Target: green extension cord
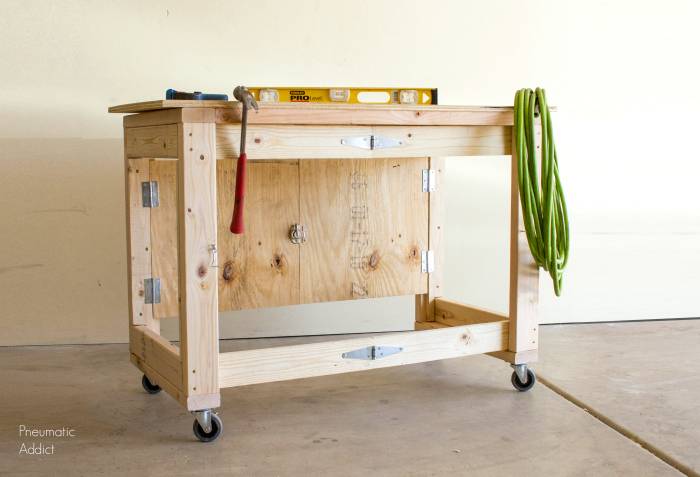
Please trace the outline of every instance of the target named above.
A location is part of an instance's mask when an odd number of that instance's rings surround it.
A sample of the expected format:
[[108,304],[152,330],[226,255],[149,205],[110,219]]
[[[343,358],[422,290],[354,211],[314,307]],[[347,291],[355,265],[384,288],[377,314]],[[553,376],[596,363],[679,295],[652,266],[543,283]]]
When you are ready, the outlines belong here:
[[[553,282],[555,294],[560,297],[563,273],[569,254],[569,228],[567,210],[559,175],[556,150],[553,135],[549,109],[547,104],[544,90],[538,87],[534,93],[531,89],[521,89],[515,94],[514,115],[515,145],[518,163],[518,178],[524,226],[530,250],[538,266],[549,272]],[[541,190],[538,182],[535,120],[539,115],[541,126]]]

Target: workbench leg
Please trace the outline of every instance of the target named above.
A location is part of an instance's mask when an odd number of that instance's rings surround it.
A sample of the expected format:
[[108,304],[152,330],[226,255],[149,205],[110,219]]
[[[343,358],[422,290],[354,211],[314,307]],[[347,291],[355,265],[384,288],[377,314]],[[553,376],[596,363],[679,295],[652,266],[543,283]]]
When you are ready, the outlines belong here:
[[160,333],[160,324],[153,314],[153,305],[145,303],[145,280],[152,277],[151,268],[151,251],[150,208],[144,207],[142,201],[142,183],[150,181],[149,167],[150,159],[146,158],[130,159],[125,155],[126,228],[127,234],[127,270],[129,313],[130,326],[138,325],[145,326],[156,333]]
[[425,325],[419,325],[422,323],[435,321],[435,299],[442,296],[442,284],[444,265],[444,249],[445,207],[445,158],[432,156],[429,160],[429,169],[435,171],[436,177],[436,189],[429,193],[429,203],[428,212],[429,216],[428,249],[433,252],[434,262],[434,271],[428,274],[428,293],[415,296],[415,315],[416,329],[425,329]]
[[218,341],[218,291],[215,254],[217,244],[216,139],[214,123],[180,123],[178,127],[178,219],[178,265],[180,340],[180,352],[182,364],[182,380],[187,409],[191,411],[208,410],[220,406],[218,375],[219,346]]
[[509,344],[508,351],[513,354],[508,361],[517,364],[536,360],[538,344],[538,317],[537,313],[538,299],[538,268],[530,252],[521,218],[518,179],[518,171],[515,145],[513,144],[511,160],[510,241],[510,279],[509,302]]

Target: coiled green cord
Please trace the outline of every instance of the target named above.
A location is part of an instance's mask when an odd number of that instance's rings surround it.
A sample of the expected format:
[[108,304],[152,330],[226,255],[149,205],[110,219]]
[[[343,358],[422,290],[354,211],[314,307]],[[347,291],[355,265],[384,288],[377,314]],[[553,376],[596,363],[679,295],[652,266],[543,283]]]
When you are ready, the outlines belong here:
[[[534,93],[531,89],[521,89],[515,94],[514,115],[515,145],[518,164],[518,177],[523,219],[529,247],[537,265],[548,271],[553,281],[555,294],[559,297],[561,293],[563,270],[567,263],[569,252],[569,228],[567,210],[559,175],[556,150],[553,136],[551,119],[544,90],[538,87]],[[538,115],[540,119],[541,129],[541,184],[538,183],[535,122]]]

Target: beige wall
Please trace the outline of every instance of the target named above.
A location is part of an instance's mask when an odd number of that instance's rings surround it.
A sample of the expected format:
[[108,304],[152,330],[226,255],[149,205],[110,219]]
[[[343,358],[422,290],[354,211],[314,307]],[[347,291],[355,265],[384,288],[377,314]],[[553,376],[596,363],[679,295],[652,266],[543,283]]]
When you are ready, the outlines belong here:
[[[167,87],[229,92],[235,84],[364,85],[427,85],[439,87],[442,104],[508,104],[518,87],[544,85],[559,108],[555,123],[563,178],[572,217],[573,250],[562,299],[554,300],[547,277],[542,276],[542,318],[549,322],[699,316],[700,222],[697,134],[700,76],[696,62],[700,12],[697,2],[433,1],[309,1],[165,2],[0,1],[0,315],[0,344],[123,341],[127,338],[120,116],[106,114],[107,105],[161,97]],[[448,294],[484,306],[505,310],[506,238],[507,158],[450,160],[449,251]],[[346,318],[355,330],[410,327],[410,302],[399,298],[372,310],[366,304],[301,307],[261,315],[249,312],[223,322],[222,336],[267,334],[275,320],[292,333],[305,333],[310,322],[332,332]]]

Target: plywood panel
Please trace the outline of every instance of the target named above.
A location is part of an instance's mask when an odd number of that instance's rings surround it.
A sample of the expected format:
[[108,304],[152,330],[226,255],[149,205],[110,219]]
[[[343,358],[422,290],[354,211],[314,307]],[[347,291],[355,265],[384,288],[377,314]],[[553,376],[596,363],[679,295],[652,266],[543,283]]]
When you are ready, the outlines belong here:
[[427,293],[427,274],[421,273],[421,250],[426,249],[428,241],[428,194],[421,189],[422,171],[428,167],[428,158],[398,158],[394,159],[359,160],[300,160],[301,196],[301,222],[307,227],[308,241],[301,248],[301,303]]
[[149,181],[149,159],[125,159],[126,207],[127,247],[127,270],[130,325],[147,325],[151,330],[159,331],[159,323],[153,319],[153,307],[145,304],[144,279],[151,277],[150,226],[150,214],[148,209],[142,207],[141,183]]
[[[420,272],[420,252],[428,247],[428,194],[421,191],[422,170],[428,167],[428,160],[403,158],[372,160],[253,161],[249,165],[246,210],[246,233],[234,236],[228,230],[233,203],[235,160],[217,161],[218,221],[218,263],[219,309],[223,311],[351,299],[420,294],[427,292],[427,274]],[[157,318],[178,316],[177,273],[176,163],[172,161],[152,161],[152,178],[159,181],[160,206],[152,210],[153,258],[154,275],[161,278],[161,303],[153,307]],[[306,244],[294,245],[288,239],[289,227],[296,222],[306,225],[308,237]]]
[[[245,215],[246,233],[235,237],[229,230],[233,201],[233,192],[236,165],[234,160],[217,161],[218,247],[219,307],[220,311],[299,304],[299,250],[287,239],[289,227],[298,221],[299,207],[298,161],[270,162],[250,162],[248,166],[248,183]],[[177,274],[177,187],[176,183],[177,163],[173,161],[151,161],[152,179],[159,182],[160,206],[152,209],[151,230],[153,238],[153,276],[161,278],[161,303],[153,306],[156,318],[174,317],[178,315]]]
[[153,253],[152,258],[152,266],[153,276],[161,279],[161,303],[153,305],[153,313],[157,319],[178,316],[178,298],[177,291],[178,287],[177,236],[177,161],[150,160],[151,180],[158,182],[159,198],[159,206],[151,209],[151,229]]
[[290,226],[299,221],[299,161],[253,162],[248,163],[248,171],[245,211],[245,234],[235,236],[229,230],[233,206],[236,160],[228,159],[217,161],[218,214],[219,272],[219,298],[221,310],[233,310],[299,304],[299,246],[291,243],[288,237]]

